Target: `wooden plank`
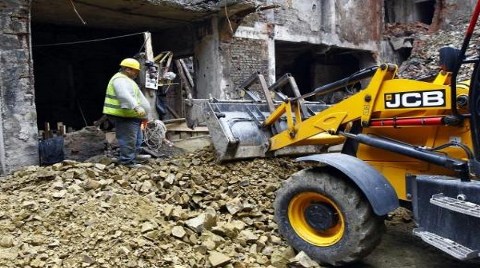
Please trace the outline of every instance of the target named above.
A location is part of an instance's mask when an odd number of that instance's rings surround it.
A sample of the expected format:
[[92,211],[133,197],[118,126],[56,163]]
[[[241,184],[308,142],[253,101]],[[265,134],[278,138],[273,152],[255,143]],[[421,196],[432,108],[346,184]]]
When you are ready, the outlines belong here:
[[187,126],[186,122],[174,122],[176,123],[165,124],[167,131],[174,132],[208,132],[208,127],[204,126],[199,126],[192,129]]
[[186,119],[184,118],[177,118],[173,119],[169,119],[163,120],[161,121],[165,124],[177,123],[182,122],[186,122]]
[[49,122],[45,122],[44,125],[44,137],[42,138],[47,139],[52,137],[51,132],[50,126]]
[[176,68],[177,66],[177,71],[182,82],[182,84],[185,89],[187,97],[187,99],[193,99],[192,90],[184,72],[183,67],[180,62],[179,60],[175,60]]
[[62,123],[64,122],[57,122],[57,134],[63,136],[65,135],[66,129],[65,130],[66,126]]
[[182,60],[184,59],[179,59],[180,62],[183,68],[184,73],[188,81],[191,88],[195,87],[194,86],[193,78],[192,78],[188,69],[184,61]]
[[144,32],[145,51],[146,55],[146,59],[150,61],[153,61],[154,57],[152,43],[151,33],[149,32]]
[[170,132],[202,132],[206,133],[209,131],[207,127],[197,127],[193,129],[186,127],[179,126],[177,127],[167,127],[167,131]]

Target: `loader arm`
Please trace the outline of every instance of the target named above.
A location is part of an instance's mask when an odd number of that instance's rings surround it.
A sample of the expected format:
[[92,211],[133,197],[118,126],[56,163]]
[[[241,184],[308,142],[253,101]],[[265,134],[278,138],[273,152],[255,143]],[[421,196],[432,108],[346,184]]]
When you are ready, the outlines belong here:
[[288,146],[307,145],[332,145],[342,143],[345,139],[344,135],[339,135],[339,130],[343,130],[349,122],[360,121],[363,127],[383,127],[385,122],[389,121],[401,122],[402,119],[418,122],[444,124],[443,116],[451,109],[450,89],[447,85],[450,81],[450,74],[441,72],[432,83],[413,80],[396,78],[397,65],[383,64],[376,71],[371,78],[370,82],[366,88],[336,104],[308,118],[301,118],[299,107],[296,102],[300,98],[288,99],[269,115],[264,122],[264,126],[271,126],[283,117],[287,119],[287,129],[271,137],[269,150],[274,151]]

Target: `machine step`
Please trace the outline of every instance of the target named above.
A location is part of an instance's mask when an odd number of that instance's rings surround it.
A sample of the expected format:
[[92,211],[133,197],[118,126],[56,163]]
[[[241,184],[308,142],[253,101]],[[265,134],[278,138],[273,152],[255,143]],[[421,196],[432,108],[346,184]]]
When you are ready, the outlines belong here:
[[451,240],[430,232],[422,230],[424,228],[415,228],[413,231],[414,234],[419,237],[425,242],[443,251],[460,260],[466,260],[475,258],[479,257],[479,250],[473,250],[455,242]]
[[433,195],[430,199],[430,203],[456,212],[468,215],[475,217],[480,218],[480,205],[470,202],[448,197],[441,193]]

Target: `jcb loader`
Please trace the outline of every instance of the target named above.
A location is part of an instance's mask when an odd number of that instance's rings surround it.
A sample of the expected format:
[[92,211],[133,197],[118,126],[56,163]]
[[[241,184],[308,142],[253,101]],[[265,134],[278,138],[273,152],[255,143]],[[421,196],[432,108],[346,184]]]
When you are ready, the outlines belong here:
[[[275,217],[279,231],[290,245],[322,264],[341,265],[357,261],[370,253],[380,242],[386,215],[401,205],[412,209],[417,227],[413,233],[427,243],[461,260],[479,258],[480,240],[477,230],[480,226],[480,72],[478,57],[465,57],[480,10],[480,0],[476,6],[461,49],[446,54],[451,56],[440,60],[454,67],[440,72],[434,79],[427,81],[397,78],[397,65],[386,64],[362,70],[342,80],[321,87],[301,96],[292,76],[286,75],[268,88],[261,73],[256,74],[241,86],[252,100],[234,101],[209,100],[202,106],[219,161],[258,157],[269,157],[295,153],[302,154],[317,153],[301,157],[296,160],[315,163],[309,168],[293,174],[277,192],[275,203]],[[335,104],[330,105],[305,99],[333,92],[367,79],[369,83],[363,89]],[[474,64],[474,70],[469,83],[456,83],[457,76],[463,64]],[[256,98],[249,88],[257,81],[264,93],[264,100]],[[327,147],[343,143],[341,152],[328,152]],[[278,89],[289,87],[294,96],[288,97]]]

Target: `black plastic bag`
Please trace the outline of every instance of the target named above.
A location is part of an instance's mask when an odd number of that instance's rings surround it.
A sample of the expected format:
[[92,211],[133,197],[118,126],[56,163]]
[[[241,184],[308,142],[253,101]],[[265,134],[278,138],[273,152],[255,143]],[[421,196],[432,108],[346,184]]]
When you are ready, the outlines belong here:
[[62,161],[65,159],[64,148],[64,140],[62,136],[57,136],[59,137],[54,137],[39,141],[39,149],[40,165],[49,165],[57,163]]

